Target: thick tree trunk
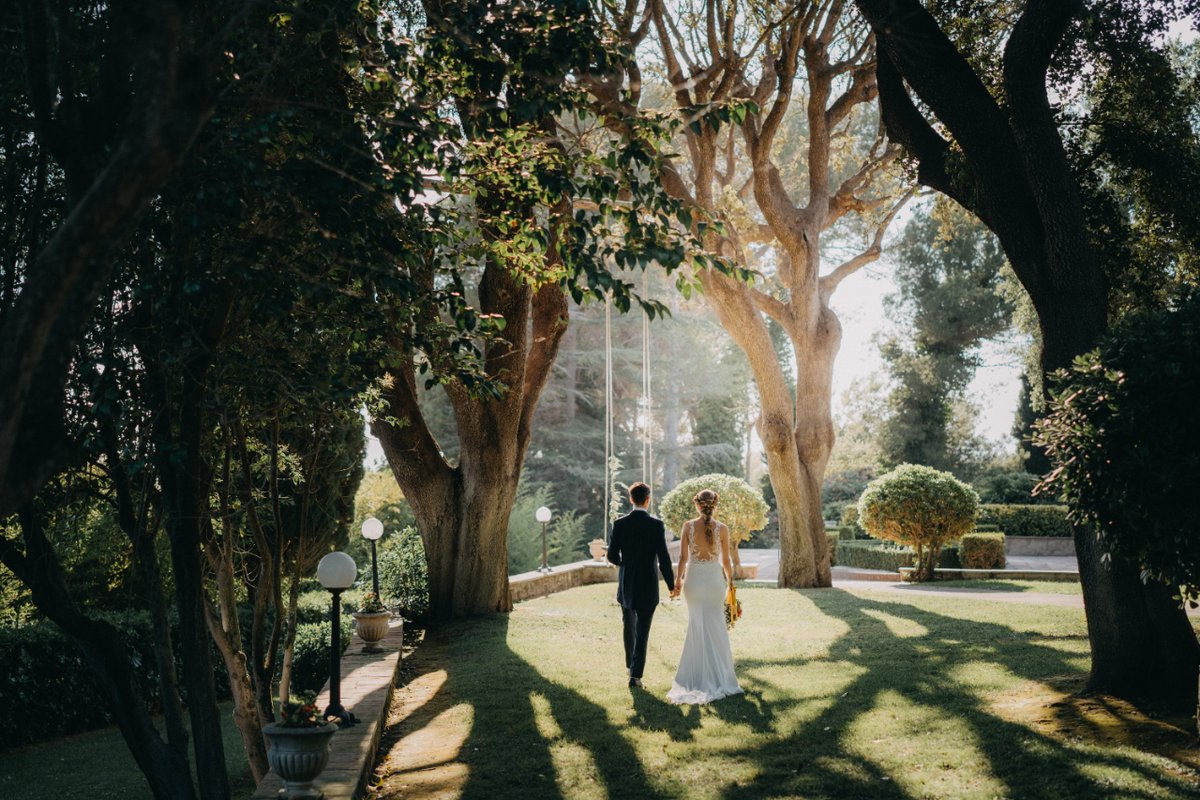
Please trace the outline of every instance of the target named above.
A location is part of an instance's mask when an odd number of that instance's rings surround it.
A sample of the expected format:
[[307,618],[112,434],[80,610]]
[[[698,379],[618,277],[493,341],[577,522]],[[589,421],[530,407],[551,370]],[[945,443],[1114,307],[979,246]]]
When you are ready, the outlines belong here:
[[[780,535],[780,563],[778,586],[788,588],[805,588],[830,585],[829,561],[820,509],[820,476],[814,477],[816,470],[809,472],[801,460],[795,403],[763,319],[747,287],[722,276],[711,273],[703,277],[705,291],[723,326],[747,356],[760,398],[760,414],[757,425],[775,498]],[[813,533],[814,519],[819,529],[819,543]],[[823,475],[824,461],[815,465]]]
[[[1143,584],[1137,565],[1106,554],[1091,527],[1074,526],[1073,535],[1079,567],[1092,659],[1088,688],[1125,697],[1152,695],[1192,698],[1197,689],[1196,678],[1200,660],[1200,647],[1184,610],[1165,587]],[[1050,373],[1069,364],[1073,357],[1095,345],[1103,330],[1106,304],[1095,298],[1104,296],[1097,281],[1090,292],[1085,283],[1038,308],[1043,340],[1043,367],[1047,383]]]
[[[964,58],[919,0],[856,0],[879,39],[878,82],[883,118],[890,134],[918,159],[921,182],[956,199],[997,234],[1008,258],[1036,308],[1043,336],[1043,371],[1047,375],[1094,346],[1106,328],[1107,296],[1103,277],[1091,251],[1080,196],[1048,100],[1045,75],[1080,3],[1028,2],[1005,44],[1003,75],[1008,107],[1002,110]],[[1092,654],[1091,688],[1127,697],[1193,693],[1200,648],[1182,609],[1159,587],[1143,586],[1135,566],[1106,559],[1093,532],[1076,528],[1074,534]],[[948,166],[949,143],[929,123],[908,94],[910,86],[952,135],[964,154],[968,169]]]
[[507,529],[537,404],[567,326],[568,310],[565,296],[557,285],[546,285],[534,292],[502,271],[489,266],[480,285],[481,306],[485,313],[500,313],[506,321],[507,341],[490,345],[486,358],[487,373],[508,387],[499,398],[473,398],[457,383],[446,387],[454,407],[461,448],[459,464],[452,467],[443,458],[417,404],[416,381],[410,365],[393,373],[383,395],[390,405],[390,414],[403,422],[392,426],[385,417],[371,421],[372,430],[379,439],[393,474],[411,505],[424,543],[430,581],[430,617],[432,622],[512,610],[507,567]]

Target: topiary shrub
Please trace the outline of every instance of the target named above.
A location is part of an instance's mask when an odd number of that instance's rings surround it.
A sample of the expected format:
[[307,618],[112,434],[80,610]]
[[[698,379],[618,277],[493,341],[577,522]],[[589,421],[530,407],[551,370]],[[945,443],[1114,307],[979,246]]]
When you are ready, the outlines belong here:
[[837,548],[840,536],[838,531],[833,531],[826,529],[827,545],[827,549],[829,554],[831,567],[838,565],[837,556]]
[[1005,535],[1001,533],[984,533],[976,532],[963,535],[958,545],[958,554],[961,567],[965,569],[982,569],[987,570],[1004,569],[1006,563],[1005,556]]
[[378,553],[380,591],[385,603],[397,609],[402,616],[409,620],[423,620],[428,613],[429,605],[428,570],[422,540],[415,527],[406,527],[397,534],[388,537]]
[[768,507],[761,492],[738,477],[714,473],[689,479],[680,483],[660,501],[658,511],[668,530],[679,531],[687,520],[698,516],[692,498],[703,489],[710,489],[718,493],[719,501],[714,517],[728,525],[733,546],[732,558],[735,569],[740,569],[739,544],[766,526]]
[[973,489],[950,474],[921,465],[903,464],[869,484],[859,501],[859,519],[865,530],[875,538],[898,542],[912,547],[916,556],[914,580],[931,580],[942,546],[957,539],[974,528],[978,511],[978,496]]
[[1072,531],[1068,516],[1068,508],[1064,505],[995,504],[982,504],[980,508],[979,521],[981,525],[993,526],[1011,536],[1056,537],[1072,537]]
[[1057,373],[1046,415],[1036,428],[1035,444],[1044,447],[1055,467],[1047,479],[1048,487],[1060,491],[1069,503],[1072,521],[1094,527],[1107,551],[1143,567],[1143,577],[1185,590],[1183,595],[1200,596],[1200,556],[1196,528],[1200,513],[1200,430],[1194,419],[1200,389],[1200,298],[1197,294],[1175,309],[1133,316],[1109,334],[1095,351],[1077,357],[1069,370]]

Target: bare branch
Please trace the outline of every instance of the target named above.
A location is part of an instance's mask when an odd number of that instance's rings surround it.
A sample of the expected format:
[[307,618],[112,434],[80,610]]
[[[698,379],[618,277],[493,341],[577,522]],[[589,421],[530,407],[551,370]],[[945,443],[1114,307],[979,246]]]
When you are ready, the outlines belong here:
[[883,239],[887,230],[902,207],[914,196],[916,189],[911,188],[903,194],[876,228],[872,241],[867,249],[836,267],[832,272],[820,278],[820,292],[823,298],[828,298],[845,278],[877,260],[881,256]]

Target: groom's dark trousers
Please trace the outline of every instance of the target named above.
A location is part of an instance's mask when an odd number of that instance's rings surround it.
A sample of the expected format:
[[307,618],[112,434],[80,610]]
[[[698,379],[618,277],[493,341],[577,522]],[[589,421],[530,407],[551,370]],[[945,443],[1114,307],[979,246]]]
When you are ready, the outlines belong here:
[[670,590],[674,590],[674,575],[665,537],[665,527],[662,521],[644,510],[636,509],[615,521],[607,554],[608,560],[619,567],[617,599],[622,608],[624,642],[626,662],[631,678],[641,678],[644,670],[649,632],[659,600],[658,576],[660,572]]

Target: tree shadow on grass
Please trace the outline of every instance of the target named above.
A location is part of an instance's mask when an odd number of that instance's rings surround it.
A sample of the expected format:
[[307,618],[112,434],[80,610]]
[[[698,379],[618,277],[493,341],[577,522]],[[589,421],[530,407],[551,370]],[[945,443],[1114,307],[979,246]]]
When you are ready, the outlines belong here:
[[[462,796],[466,800],[496,800],[500,798],[568,798],[575,795],[571,788],[560,786],[552,748],[571,748],[575,753],[567,757],[591,759],[595,777],[608,797],[657,799],[669,797],[651,782],[636,751],[609,718],[609,710],[570,687],[548,679],[508,646],[508,617],[495,617],[456,624],[450,634],[475,653],[466,659],[456,659],[454,651],[447,653],[447,691],[459,701],[469,704],[473,710],[472,726],[461,752],[469,770]],[[634,711],[680,737],[687,734],[687,722],[672,721],[659,701],[642,692],[635,700]],[[455,668],[455,663],[470,660],[479,661],[480,648],[485,654],[486,671]],[[538,705],[549,711],[539,728]],[[558,729],[551,732],[542,728],[548,724]]]
[[631,720],[633,724],[642,729],[664,731],[674,742],[691,741],[701,724],[700,710],[691,707],[674,705],[661,698],[655,693],[642,689],[630,688],[631,703],[634,710],[634,715]]
[[[876,707],[885,692],[893,692],[951,725],[956,719],[970,731],[993,779],[1002,785],[1004,797],[1162,798],[1199,796],[1193,776],[1174,776],[1131,757],[1061,741],[999,717],[975,691],[953,678],[953,669],[982,662],[992,663],[1023,679],[1044,682],[1048,676],[1079,673],[1066,655],[1002,624],[969,621],[923,610],[906,603],[877,601],[834,589],[802,592],[822,614],[846,622],[854,635],[841,637],[830,646],[828,659],[851,663],[862,669],[831,704],[788,736],[762,743],[737,755],[758,763],[759,774],[751,784],[732,787],[724,793],[731,798],[795,796],[822,798],[910,796],[876,760],[871,753],[850,747],[850,726]],[[1095,767],[1112,767],[1136,776],[1144,789],[1112,786],[1092,773]],[[926,633],[916,636],[899,636],[883,621],[888,616],[920,625]]]
[[[746,726],[753,732],[711,756],[752,766],[738,782],[708,787],[730,798],[894,798],[960,796],[1131,798],[1200,797],[1194,775],[1170,771],[1171,764],[1057,735],[1051,736],[1004,718],[965,668],[982,666],[983,686],[996,671],[1047,686],[1080,680],[1079,653],[1064,652],[1053,645],[1061,636],[1022,632],[998,622],[976,622],[925,610],[905,601],[883,601],[830,589],[800,592],[812,612],[849,629],[817,657],[763,656],[737,662],[745,694],[701,708],[674,706],[644,689],[632,692],[628,702],[599,703],[583,694],[587,671],[568,661],[569,676],[552,679],[509,643],[509,618],[495,617],[458,623],[432,635],[435,650],[427,669],[446,670],[439,697],[407,718],[401,736],[425,725],[435,728],[438,715],[449,706],[469,706],[470,722],[460,725],[461,745],[454,759],[460,776],[456,791],[469,800],[516,798],[573,798],[583,795],[657,800],[682,793],[648,765],[663,764],[667,754],[639,752],[625,725],[665,732],[672,742],[702,754],[709,748],[698,728],[714,716],[732,726]],[[803,680],[805,667],[819,660],[847,665],[847,681],[829,690],[820,684],[798,694],[786,681]],[[951,726],[963,743],[945,765],[934,765],[918,750],[923,734]],[[895,702],[907,703],[917,714],[897,718],[910,729],[885,729],[877,741],[863,735],[862,725],[878,725]],[[906,770],[923,762],[923,784],[908,784]],[[1125,785],[1109,783],[1099,769],[1125,773]],[[908,747],[905,756],[878,751],[878,747]],[[553,648],[555,632],[537,631]],[[585,667],[592,654],[578,654]],[[562,620],[564,631],[576,621]]]

